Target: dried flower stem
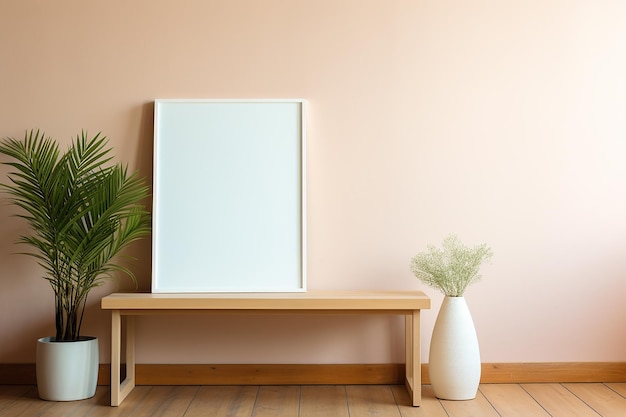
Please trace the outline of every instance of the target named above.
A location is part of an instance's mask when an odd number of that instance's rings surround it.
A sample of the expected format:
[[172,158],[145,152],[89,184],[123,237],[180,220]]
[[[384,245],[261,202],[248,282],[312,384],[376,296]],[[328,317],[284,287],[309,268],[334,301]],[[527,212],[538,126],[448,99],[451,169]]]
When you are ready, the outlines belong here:
[[413,257],[410,264],[410,268],[414,275],[427,285],[437,289],[447,296],[456,297],[461,297],[469,285],[480,279],[479,270],[482,262],[489,260],[493,255],[491,250],[485,243],[471,248],[466,246],[454,235],[449,235],[442,243],[443,250],[429,244],[427,252],[420,253]]

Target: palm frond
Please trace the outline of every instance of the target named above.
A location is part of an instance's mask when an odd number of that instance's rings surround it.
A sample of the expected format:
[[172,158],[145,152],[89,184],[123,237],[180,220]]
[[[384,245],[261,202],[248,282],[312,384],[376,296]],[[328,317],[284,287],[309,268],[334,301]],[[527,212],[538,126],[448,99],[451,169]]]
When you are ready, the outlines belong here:
[[30,130],[21,142],[9,137],[0,142],[0,152],[13,160],[3,163],[12,168],[8,175],[9,182],[3,186],[10,196],[10,200],[24,211],[20,215],[29,225],[33,234],[21,237],[19,242],[31,246],[35,252],[25,254],[35,257],[42,267],[56,297],[56,323],[58,340],[76,340],[79,336],[86,299],[90,291],[118,272],[127,274],[134,280],[134,276],[130,270],[116,263],[116,256],[130,243],[150,233],[150,215],[140,203],[149,195],[149,189],[136,173],[129,175],[126,167],[119,164],[107,165],[113,160],[107,138],[99,133],[91,138],[84,131],[74,139],[68,150],[61,154],[57,143],[41,132]]

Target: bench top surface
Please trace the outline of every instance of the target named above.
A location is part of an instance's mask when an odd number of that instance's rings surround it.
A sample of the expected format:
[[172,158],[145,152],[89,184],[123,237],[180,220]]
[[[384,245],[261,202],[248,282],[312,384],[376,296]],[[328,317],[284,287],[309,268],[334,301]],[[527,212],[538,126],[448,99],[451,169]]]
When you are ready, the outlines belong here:
[[430,308],[430,298],[421,291],[307,291],[303,292],[265,293],[116,293],[103,297],[101,303],[102,309],[115,310],[382,310],[414,310]]

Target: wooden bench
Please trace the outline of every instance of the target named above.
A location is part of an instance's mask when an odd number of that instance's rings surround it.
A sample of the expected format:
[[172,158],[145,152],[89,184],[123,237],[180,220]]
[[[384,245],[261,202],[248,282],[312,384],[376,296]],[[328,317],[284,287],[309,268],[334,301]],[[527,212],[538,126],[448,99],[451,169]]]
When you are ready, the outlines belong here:
[[[405,351],[406,385],[414,406],[419,406],[421,402],[420,322],[420,310],[430,308],[430,300],[422,291],[309,291],[294,293],[198,293],[190,294],[114,293],[103,298],[101,304],[102,309],[111,310],[112,316],[111,360],[111,406],[118,406],[135,387],[135,316],[146,315],[200,314],[307,314],[379,314],[401,315],[405,317]],[[122,317],[125,318],[126,366],[126,378],[121,382]]]

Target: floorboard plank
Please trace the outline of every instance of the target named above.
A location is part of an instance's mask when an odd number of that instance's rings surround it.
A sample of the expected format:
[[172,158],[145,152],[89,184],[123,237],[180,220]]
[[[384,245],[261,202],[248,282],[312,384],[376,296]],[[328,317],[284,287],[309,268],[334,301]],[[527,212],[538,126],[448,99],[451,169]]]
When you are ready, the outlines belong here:
[[481,386],[480,390],[491,404],[502,417],[550,417],[549,413],[543,408],[518,384],[486,384]]
[[105,393],[104,397],[98,405],[90,410],[84,417],[126,417],[132,415],[134,411],[141,407],[143,400],[152,388],[148,386],[139,386],[134,389],[122,403],[119,407],[114,407],[110,406],[110,391],[108,387],[98,387],[98,389],[102,388]]
[[336,385],[238,386],[186,386],[182,385],[158,386],[137,386],[119,407],[110,407],[110,387],[99,386],[94,397],[83,401],[61,402],[39,400],[36,386],[0,386],[0,416],[21,417],[218,417],[485,417],[548,417],[626,417],[626,383],[525,383],[523,384],[482,384],[475,399],[467,401],[449,401],[436,399],[431,386],[422,386],[422,407],[412,407],[405,387],[400,385]]
[[563,385],[575,395],[583,401],[590,407],[603,417],[624,417],[626,414],[626,398],[625,398],[607,386],[601,383],[568,383]]
[[481,392],[479,391],[475,399],[471,400],[463,401],[439,400],[448,414],[449,417],[499,417],[499,415]]
[[387,385],[347,385],[346,389],[349,413],[350,417],[401,417],[390,387]]
[[553,417],[598,417],[598,414],[570,391],[560,384],[549,384],[539,383],[537,384],[523,384],[522,387]]
[[431,386],[423,386],[422,391],[422,402],[420,407],[413,407],[411,399],[404,385],[392,385],[392,391],[402,417],[446,417],[448,416],[440,401],[435,397],[434,392]]
[[85,400],[66,402],[55,402],[38,417],[82,417],[89,414],[97,407],[109,407],[110,403],[110,391],[105,387],[97,387],[94,397]]
[[287,386],[260,386],[252,417],[291,417],[298,416],[301,386],[295,386],[289,385]]
[[300,408],[300,417],[349,417],[347,402],[347,398],[345,386],[335,385],[317,385],[313,386],[303,386],[301,391]]
[[27,391],[17,398],[2,410],[2,415],[14,417],[29,417],[38,415],[44,413],[47,408],[51,407],[54,403],[50,401],[39,400],[37,389],[33,387],[33,388]]
[[33,391],[33,386],[23,385],[2,385],[0,388],[0,412],[14,402],[19,398],[25,395],[28,395],[29,391]]
[[187,411],[184,415],[186,417],[250,417],[252,412],[259,388],[258,386],[204,386],[199,387]]
[[621,395],[621,396],[626,398],[626,383],[605,383],[605,385],[616,392]]
[[134,413],[132,417],[182,417],[185,413],[192,401],[198,389],[196,386],[153,386],[142,402],[142,406]]

